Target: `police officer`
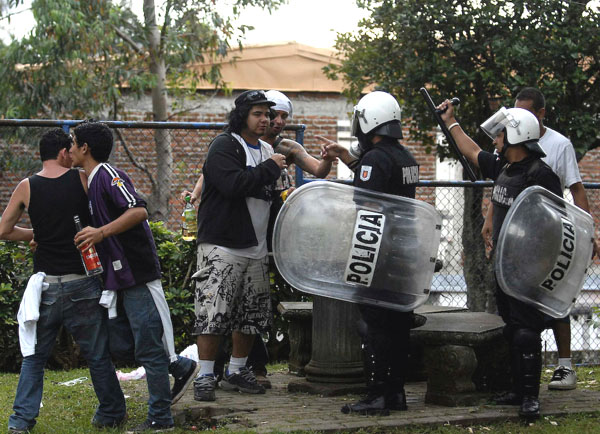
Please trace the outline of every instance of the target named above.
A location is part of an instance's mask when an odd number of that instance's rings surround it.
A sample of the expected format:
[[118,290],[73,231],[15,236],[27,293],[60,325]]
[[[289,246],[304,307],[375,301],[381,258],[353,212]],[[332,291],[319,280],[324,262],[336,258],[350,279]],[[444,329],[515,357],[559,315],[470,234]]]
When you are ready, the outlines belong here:
[[[510,207],[519,194],[526,188],[533,185],[539,185],[560,196],[562,195],[560,180],[548,165],[540,159],[546,155],[538,143],[540,132],[538,120],[533,114],[522,108],[502,108],[481,125],[482,130],[493,139],[498,155],[483,151],[462,129],[454,116],[453,106],[447,100],[437,108],[444,111],[442,118],[456,142],[460,150],[471,163],[479,167],[484,177],[494,180],[492,199],[494,206],[492,238],[494,247],[496,246],[502,225]],[[509,405],[520,405],[519,415],[526,418],[539,418],[539,392],[541,368],[541,333],[544,328],[544,314],[536,308],[504,293],[496,282],[496,295],[499,314],[506,324],[504,334],[509,343],[513,386],[512,391],[497,398],[495,403]]]
[[[352,122],[352,135],[357,137],[361,158],[355,170],[354,186],[385,193],[414,198],[419,174],[419,166],[410,152],[398,140],[403,138],[399,104],[393,96],[386,92],[376,91],[365,95],[355,107]],[[343,406],[341,412],[346,413],[375,414],[389,415],[389,410],[407,410],[404,386],[408,360],[410,328],[412,323],[412,312],[403,312],[362,304],[359,307],[361,314],[358,329],[362,340],[368,396],[355,403]]]

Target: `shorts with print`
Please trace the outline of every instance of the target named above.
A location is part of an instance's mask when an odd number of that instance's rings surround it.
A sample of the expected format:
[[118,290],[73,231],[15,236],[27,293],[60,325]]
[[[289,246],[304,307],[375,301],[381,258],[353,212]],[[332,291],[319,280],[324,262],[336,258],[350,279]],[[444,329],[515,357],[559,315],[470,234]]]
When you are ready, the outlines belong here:
[[214,245],[202,243],[198,245],[198,271],[193,275],[196,281],[195,304],[195,311],[196,317],[193,334],[198,335],[208,334],[223,335],[236,331],[246,334],[256,334],[266,332],[271,326],[272,318],[268,269],[268,255],[260,259],[252,259],[230,254]]

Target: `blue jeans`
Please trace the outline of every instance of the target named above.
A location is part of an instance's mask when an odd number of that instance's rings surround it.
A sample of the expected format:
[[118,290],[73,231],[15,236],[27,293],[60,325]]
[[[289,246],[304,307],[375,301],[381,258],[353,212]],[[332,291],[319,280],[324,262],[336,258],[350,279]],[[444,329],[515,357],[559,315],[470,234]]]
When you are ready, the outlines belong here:
[[43,389],[44,367],[52,351],[59,330],[62,325],[72,334],[88,364],[94,389],[99,401],[94,418],[100,423],[108,424],[124,419],[126,411],[125,400],[108,351],[107,314],[106,309],[100,306],[101,284],[97,278],[85,278],[64,283],[50,283],[49,287],[42,293],[42,301],[40,307],[40,315],[37,325],[37,341],[34,354],[23,359],[20,376],[13,408],[14,413],[9,417],[9,426],[22,429],[34,427],[39,411]]
[[160,316],[148,287],[144,284],[117,291],[118,299],[118,310],[123,312],[129,323],[135,346],[134,353],[136,361],[145,368],[149,395],[148,406],[148,419],[163,425],[170,425],[174,423],[171,414],[171,397],[168,366],[169,360],[162,341],[163,329]]

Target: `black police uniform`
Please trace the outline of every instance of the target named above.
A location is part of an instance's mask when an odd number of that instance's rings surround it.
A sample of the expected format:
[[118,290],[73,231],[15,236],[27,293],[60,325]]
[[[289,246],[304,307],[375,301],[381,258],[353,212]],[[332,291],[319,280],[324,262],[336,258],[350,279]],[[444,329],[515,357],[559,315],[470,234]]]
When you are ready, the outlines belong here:
[[[412,322],[412,312],[401,312],[369,305],[360,304],[359,307],[362,318],[359,324],[359,333],[362,339],[365,365],[369,395],[366,400],[374,398],[385,401],[378,403],[388,409],[405,410],[406,406],[404,391],[405,373],[407,369],[409,349],[410,326]],[[354,186],[379,192],[414,198],[419,175],[419,166],[410,151],[393,138],[384,136],[381,140],[363,155],[355,170],[354,179]]]
[[[496,282],[496,298],[499,313],[505,323],[504,335],[508,341],[511,354],[511,368],[513,379],[513,390],[516,400],[515,404],[525,396],[538,398],[541,369],[541,333],[545,327],[545,315],[534,307],[504,293]],[[483,151],[478,156],[479,166],[484,177],[495,180],[491,199],[494,205],[493,224],[493,241],[496,246],[502,225],[510,207],[519,194],[529,186],[538,185],[543,187],[555,194],[562,196],[559,178],[546,163],[541,160],[539,155],[533,153],[519,162],[509,163],[502,157]]]

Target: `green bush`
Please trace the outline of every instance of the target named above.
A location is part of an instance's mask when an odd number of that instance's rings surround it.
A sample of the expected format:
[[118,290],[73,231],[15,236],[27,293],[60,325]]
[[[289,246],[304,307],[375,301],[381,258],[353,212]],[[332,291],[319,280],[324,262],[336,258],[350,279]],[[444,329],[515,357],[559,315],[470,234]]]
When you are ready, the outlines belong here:
[[191,335],[195,319],[194,306],[194,296],[195,286],[190,276],[196,271],[196,243],[184,241],[180,234],[169,230],[165,227],[163,222],[149,222],[154,237],[162,271],[162,284],[169,307],[173,326],[176,350],[179,352],[189,345],[195,343],[195,337]]
[[33,258],[30,248],[22,243],[0,241],[0,349],[0,371],[15,371],[19,369],[22,358],[19,345],[18,332],[17,314],[22,296],[29,278],[33,272]]

